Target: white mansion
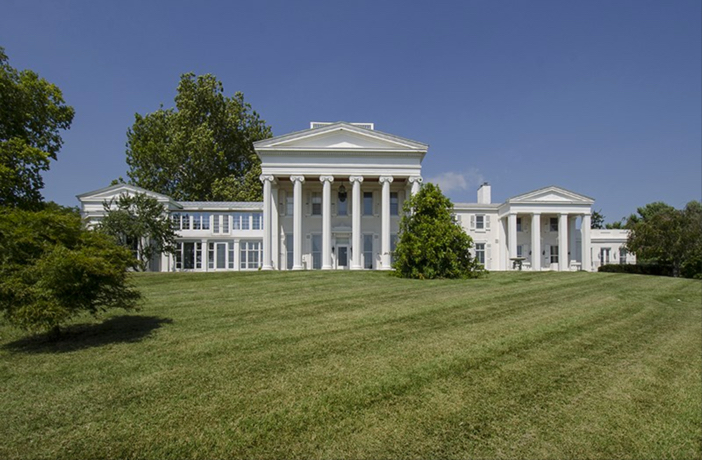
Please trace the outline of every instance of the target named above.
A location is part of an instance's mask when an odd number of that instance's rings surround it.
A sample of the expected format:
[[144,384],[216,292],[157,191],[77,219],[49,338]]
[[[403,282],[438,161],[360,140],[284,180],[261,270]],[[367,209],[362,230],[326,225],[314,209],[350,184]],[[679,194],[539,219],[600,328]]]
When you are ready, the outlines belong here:
[[[428,145],[375,130],[373,123],[312,123],[309,129],[257,142],[253,145],[262,163],[263,202],[178,202],[169,197],[130,185],[121,184],[78,195],[82,213],[91,225],[103,216],[103,203],[125,193],[145,193],[162,202],[178,231],[179,241],[175,256],[164,254],[150,263],[153,271],[271,270],[330,269],[390,269],[404,200],[422,187],[421,167]],[[475,256],[489,270],[593,270],[603,263],[630,263],[635,259],[622,248],[627,236],[626,230],[590,230],[593,199],[555,186],[551,186],[513,197],[502,203],[491,203],[491,186],[485,183],[477,190],[477,203],[455,203],[455,216],[474,241]]]

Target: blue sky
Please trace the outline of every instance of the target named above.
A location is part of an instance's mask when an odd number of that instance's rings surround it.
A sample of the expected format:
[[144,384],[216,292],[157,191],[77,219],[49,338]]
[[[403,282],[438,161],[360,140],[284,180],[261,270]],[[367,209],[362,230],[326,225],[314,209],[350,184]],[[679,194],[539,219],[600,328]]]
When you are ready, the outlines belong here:
[[135,116],[173,105],[179,75],[186,72],[212,73],[222,81],[227,95],[239,90],[278,135],[308,127],[310,121],[374,122],[377,129],[431,144],[423,165],[424,178],[438,180],[454,202],[473,202],[479,182],[491,182],[493,202],[548,185],[557,185],[593,197],[609,222],[618,219],[649,202],[661,200],[678,207],[702,195],[702,7],[700,1],[501,1],[411,2],[405,1],[301,2],[55,1],[5,0],[0,17],[0,41],[15,69],[29,68],[59,86],[77,113],[57,162],[45,176],[45,198],[67,205],[77,205],[76,194],[107,186],[112,179],[126,175],[125,151],[126,133]]

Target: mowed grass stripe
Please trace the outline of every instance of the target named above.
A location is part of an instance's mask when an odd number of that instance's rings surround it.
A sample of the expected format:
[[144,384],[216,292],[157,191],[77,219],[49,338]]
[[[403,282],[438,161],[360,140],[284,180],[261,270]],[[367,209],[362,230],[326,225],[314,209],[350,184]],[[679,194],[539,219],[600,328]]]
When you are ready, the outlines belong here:
[[[4,379],[1,436],[9,441],[0,447],[0,456],[10,458],[132,457],[137,458],[281,458],[475,457],[512,458],[699,458],[701,436],[702,312],[700,282],[609,274],[563,273],[495,273],[481,280],[420,282],[396,279],[381,273],[305,273],[150,274],[134,278],[149,299],[141,315],[172,319],[143,340],[72,349],[61,353],[0,350],[0,369],[9,371]],[[4,343],[12,342],[18,334],[1,328]]]

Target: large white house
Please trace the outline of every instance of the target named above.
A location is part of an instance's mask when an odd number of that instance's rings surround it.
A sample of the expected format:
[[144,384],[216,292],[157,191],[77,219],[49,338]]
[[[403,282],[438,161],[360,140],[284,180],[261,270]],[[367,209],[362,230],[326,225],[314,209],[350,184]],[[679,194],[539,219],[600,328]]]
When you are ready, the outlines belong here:
[[[103,204],[125,193],[146,193],[159,200],[170,215],[179,235],[178,249],[175,256],[163,255],[150,264],[153,271],[199,271],[269,269],[284,270],[317,269],[391,269],[403,202],[422,185],[421,166],[429,145],[375,130],[372,123],[313,123],[309,129],[257,142],[254,146],[262,164],[263,202],[178,202],[167,196],[129,185],[121,184],[78,195],[82,213],[91,226],[99,221],[104,212]],[[593,199],[559,187],[551,186],[513,197],[502,203],[491,203],[491,186],[485,183],[477,190],[477,203],[455,203],[455,216],[475,243],[475,256],[490,270],[593,270],[602,263],[629,263],[635,260],[622,249],[628,234],[622,230],[590,230]]]

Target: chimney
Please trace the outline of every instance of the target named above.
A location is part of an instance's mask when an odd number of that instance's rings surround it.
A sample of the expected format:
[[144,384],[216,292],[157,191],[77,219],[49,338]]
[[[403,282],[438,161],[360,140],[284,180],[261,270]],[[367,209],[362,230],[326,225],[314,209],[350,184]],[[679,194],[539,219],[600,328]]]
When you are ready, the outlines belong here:
[[480,187],[477,192],[477,204],[491,204],[491,187],[488,182],[484,182]]

